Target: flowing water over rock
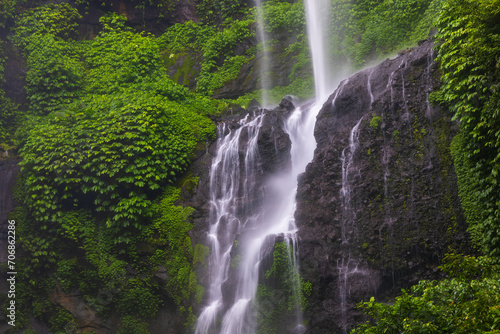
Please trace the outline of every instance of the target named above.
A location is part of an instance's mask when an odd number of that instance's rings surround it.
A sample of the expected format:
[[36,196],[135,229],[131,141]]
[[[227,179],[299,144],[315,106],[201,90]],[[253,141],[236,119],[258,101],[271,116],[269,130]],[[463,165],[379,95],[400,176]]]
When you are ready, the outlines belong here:
[[[297,264],[297,249],[296,228],[294,216],[297,178],[311,159],[316,144],[312,135],[316,116],[313,109],[304,107],[295,109],[291,114],[288,110],[276,110],[272,111],[258,110],[248,115],[233,126],[222,123],[219,127],[219,137],[216,156],[213,160],[210,172],[210,227],[208,237],[211,248],[208,301],[198,320],[196,333],[254,333],[257,327],[256,314],[261,306],[255,297],[262,271],[261,264],[264,259],[271,257],[275,241],[282,241],[289,246],[290,264]],[[296,286],[292,288],[296,305],[294,324],[283,333],[297,332],[302,326],[301,311],[301,288]],[[273,153],[276,156],[288,154],[288,160],[281,158],[274,163],[265,163]],[[274,143],[274,152],[260,153],[265,147],[264,143]],[[286,141],[278,129],[279,125],[283,128],[286,138],[292,145],[279,145],[278,141]],[[273,168],[281,172],[268,173]],[[264,141],[262,137],[271,137]]]

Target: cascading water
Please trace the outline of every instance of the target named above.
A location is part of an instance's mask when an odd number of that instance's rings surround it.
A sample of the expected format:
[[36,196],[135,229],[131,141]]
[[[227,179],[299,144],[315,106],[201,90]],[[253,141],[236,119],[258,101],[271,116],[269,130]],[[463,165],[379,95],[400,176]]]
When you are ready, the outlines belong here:
[[[208,304],[199,317],[195,333],[217,333],[234,334],[253,333],[256,327],[251,308],[256,304],[255,297],[259,280],[259,267],[268,241],[277,236],[283,237],[284,241],[296,251],[296,227],[294,218],[297,178],[311,159],[315,146],[315,141],[312,135],[316,116],[305,108],[298,108],[289,118],[284,127],[291,139],[291,168],[285,173],[273,177],[266,183],[264,201],[266,205],[257,210],[242,210],[241,206],[252,202],[251,196],[262,190],[256,186],[255,173],[258,168],[258,159],[259,155],[257,145],[258,132],[265,114],[248,116],[240,122],[240,127],[230,132],[224,124],[219,127],[218,153],[212,164],[210,177],[211,205],[211,226],[208,236],[211,248],[210,267],[210,283]],[[222,287],[228,276],[231,260],[231,252],[236,236],[242,256],[238,269],[234,297],[229,306],[224,306]],[[302,328],[300,287],[295,287],[294,291],[297,311],[294,328],[297,333]],[[240,168],[242,137],[247,137],[243,166]],[[296,257],[288,262],[296,264]],[[222,317],[222,322],[219,327],[218,323]]]
[[308,0],[304,1],[306,14],[307,30],[312,59],[315,84],[316,101],[320,102],[325,100],[332,86],[329,78],[330,72],[328,68],[328,54],[326,53],[325,38],[324,30],[328,26],[327,22],[329,15],[329,0]]
[[[246,223],[238,205],[238,201],[250,203],[249,197],[254,190],[255,174],[257,170],[257,137],[263,115],[249,115],[239,122],[240,127],[236,130],[230,130],[225,123],[219,124],[218,131],[217,155],[213,160],[210,172],[210,218],[211,225],[208,234],[208,239],[211,249],[211,255],[209,261],[210,276],[211,280],[208,295],[208,304],[199,317],[195,333],[199,334],[216,333],[216,321],[223,305],[222,284],[227,280],[230,260],[230,253],[233,246],[234,237]],[[239,152],[241,135],[244,131],[248,138],[248,142],[244,158],[243,171],[240,167],[240,157]]]
[[262,57],[259,62],[260,80],[260,87],[262,91],[262,105],[266,106],[269,102],[268,91],[271,87],[270,68],[270,63],[267,39],[264,22],[263,9],[262,4],[262,0],[256,0],[256,6],[257,28],[258,35],[260,39],[262,48]]

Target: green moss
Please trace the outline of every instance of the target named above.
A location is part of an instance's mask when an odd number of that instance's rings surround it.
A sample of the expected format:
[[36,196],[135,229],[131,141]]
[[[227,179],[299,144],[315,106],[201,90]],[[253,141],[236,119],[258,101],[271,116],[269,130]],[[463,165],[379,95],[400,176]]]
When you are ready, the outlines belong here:
[[374,129],[378,129],[379,126],[382,121],[382,117],[378,116],[375,116],[371,118],[370,123],[370,127],[372,127]]
[[258,285],[257,294],[257,303],[252,306],[257,313],[257,328],[256,333],[262,334],[267,333],[277,333],[288,324],[289,319],[293,317],[297,311],[302,311],[308,306],[307,296],[309,296],[312,290],[311,283],[303,280],[295,269],[293,261],[293,247],[285,242],[280,242],[275,244],[273,255],[273,262],[270,269],[266,271],[264,283]]
[[196,266],[198,263],[202,265],[206,268],[207,266],[206,262],[206,258],[210,255],[210,251],[209,247],[200,244],[196,244],[195,247],[193,258],[193,266]]
[[240,265],[242,260],[242,256],[240,255],[236,255],[236,256],[232,258],[231,263],[231,268],[234,269],[238,269]]

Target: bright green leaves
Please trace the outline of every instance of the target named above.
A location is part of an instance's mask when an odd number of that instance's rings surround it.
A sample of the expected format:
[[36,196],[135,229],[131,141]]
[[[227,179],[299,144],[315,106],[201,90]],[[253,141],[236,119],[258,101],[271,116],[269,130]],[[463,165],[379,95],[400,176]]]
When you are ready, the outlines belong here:
[[84,69],[80,61],[79,49],[65,39],[76,36],[77,20],[81,18],[77,10],[68,4],[62,4],[56,5],[50,4],[26,12],[17,20],[12,39],[22,50],[27,61],[28,71],[26,78],[26,90],[30,104],[31,113],[38,115],[44,115],[59,109],[63,105],[69,103],[78,96],[78,91],[83,81]]
[[206,0],[199,0],[196,5],[198,17],[201,18],[204,23],[213,25],[222,22],[227,19],[237,16],[243,12],[246,8],[246,4],[244,2],[236,0],[222,0],[218,1]]
[[135,83],[140,83],[146,79],[150,79],[154,78],[160,74],[162,62],[161,62],[159,46],[153,36],[143,36],[140,34],[120,29],[113,29],[107,24],[108,28],[92,41],[86,45],[86,50],[84,54],[87,66],[89,69],[87,90],[91,93],[112,93],[128,85]]
[[24,13],[17,19],[14,31],[15,35],[13,38],[17,44],[23,48],[33,40],[36,36],[48,34],[65,39],[71,38],[76,36],[78,24],[75,22],[82,17],[76,9],[65,3],[60,4],[50,4],[33,9]]
[[27,64],[29,69],[26,78],[26,90],[30,104],[30,108],[31,112],[37,115],[45,115],[53,111],[60,110],[64,104],[68,104],[78,97],[81,86],[83,82],[84,68],[79,60],[79,56],[75,51],[68,43],[57,38],[53,35],[49,34],[41,35],[34,35],[32,40],[25,46],[25,53],[27,56]]
[[53,214],[64,206],[78,205],[81,198],[94,203],[96,210],[111,214],[108,225],[117,228],[137,224],[138,219],[144,216],[150,203],[147,194],[174,180],[185,169],[198,142],[206,140],[214,131],[213,125],[208,119],[186,109],[182,106],[163,97],[142,92],[138,94],[128,91],[118,95],[95,95],[81,101],[68,109],[69,117],[50,118],[35,127],[22,150],[23,166],[28,173],[27,183],[31,205],[41,220],[57,220],[48,213]]
[[166,267],[168,275],[167,288],[170,295],[177,305],[182,305],[188,307],[193,298],[199,303],[204,291],[202,287],[197,283],[197,279],[192,267],[194,260],[193,248],[188,232],[192,229],[193,225],[189,220],[190,215],[194,212],[193,208],[176,205],[176,202],[180,200],[180,189],[172,187],[167,187],[165,192],[158,203],[153,206],[152,210],[155,212],[154,223],[149,227],[148,232],[151,238],[150,242],[162,246],[165,251],[157,250],[153,261]]
[[500,278],[498,265],[488,258],[477,258],[452,254],[447,256],[441,269],[451,277],[438,282],[434,281],[422,281],[412,287],[410,292],[403,291],[393,304],[375,302],[373,297],[369,302],[365,302],[358,304],[373,321],[361,326],[351,333],[451,333],[489,333],[497,332],[500,324],[500,315],[498,306],[500,302]]
[[[75,19],[74,10],[65,5],[52,7],[54,14],[49,13],[42,7],[25,15],[26,21],[35,20],[45,27],[46,20],[53,25],[45,29],[35,27],[29,33],[19,35],[27,57],[28,71],[26,88],[32,114],[47,116],[33,119],[26,127],[28,136],[21,152],[27,192],[26,202],[43,228],[59,221],[65,212],[85,207],[100,212],[100,220],[119,235],[115,242],[129,244],[135,231],[140,230],[148,218],[151,201],[163,185],[173,182],[185,170],[198,143],[213,136],[215,127],[209,119],[199,114],[214,112],[214,104],[195,95],[166,76],[157,39],[150,35],[137,34],[125,28],[125,17],[114,14],[101,19],[105,29],[94,40],[82,42],[66,42],[54,34],[63,35],[74,27],[69,22],[53,20],[51,15],[64,13]],[[68,238],[78,240],[78,236],[68,230]]]
[[500,186],[498,182],[498,171],[500,163],[500,119],[498,111],[500,104],[500,94],[498,89],[500,78],[500,71],[498,65],[500,50],[500,1],[496,0],[473,1],[469,0],[450,0],[445,2],[438,24],[439,29],[437,49],[442,72],[441,97],[455,113],[455,117],[459,119],[463,138],[461,142],[465,147],[454,154],[455,161],[463,166],[469,166],[470,172],[459,173],[458,178],[462,188],[470,188],[473,184],[474,194],[462,196],[462,204],[467,203],[466,212],[478,212],[480,216],[467,214],[467,220],[477,245],[488,255],[498,257],[500,253],[500,206],[498,199],[500,195]]
[[[221,31],[219,31],[212,36],[203,44],[202,49],[204,58],[199,76],[197,79],[197,91],[203,94],[212,95],[216,89],[221,88],[227,82],[236,78],[240,72],[242,65],[248,62],[249,58],[248,56],[234,54],[234,48],[246,38],[253,36],[254,32],[249,28],[254,20],[236,21]],[[219,59],[223,56],[224,59],[221,65]]]
[[284,32],[288,34],[296,34],[304,31],[305,27],[305,15],[303,2],[298,2],[292,3],[286,2],[268,1],[263,4],[263,16],[265,21],[264,26],[267,32],[274,33]]

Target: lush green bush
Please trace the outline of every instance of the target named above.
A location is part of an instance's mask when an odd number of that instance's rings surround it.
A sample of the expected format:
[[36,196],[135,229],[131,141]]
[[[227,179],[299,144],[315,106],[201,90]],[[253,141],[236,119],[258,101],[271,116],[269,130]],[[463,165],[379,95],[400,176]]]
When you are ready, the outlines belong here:
[[34,8],[22,14],[16,21],[16,25],[14,29],[14,36],[12,37],[17,44],[23,48],[32,41],[34,35],[43,35],[48,34],[65,39],[76,37],[77,29],[78,25],[76,21],[82,17],[75,8],[65,2],[61,4],[50,4]]
[[25,0],[0,0],[0,26],[1,28],[5,28],[8,22],[12,20],[14,18],[16,10],[16,7],[25,3]]
[[196,5],[198,17],[206,24],[213,25],[219,24],[225,20],[229,18],[235,18],[244,13],[246,9],[246,5],[244,2],[236,0],[223,0],[219,1],[205,0],[199,0]]
[[39,115],[45,115],[53,111],[60,110],[64,105],[69,103],[78,98],[80,89],[83,82],[84,68],[79,60],[79,56],[71,45],[64,41],[50,34],[35,34],[30,38],[30,42],[25,47],[25,52],[27,55],[27,65],[29,69],[26,78],[26,91],[30,105],[30,112]]
[[87,67],[89,71],[87,79],[88,83],[86,87],[89,93],[111,93],[121,89],[125,86],[132,84],[155,79],[160,74],[162,67],[162,63],[158,44],[153,36],[149,35],[144,36],[125,29],[123,24],[119,18],[123,20],[124,16],[116,16],[106,17],[100,20],[105,25],[105,30],[90,43],[86,44],[84,56]]
[[[223,84],[237,77],[240,71],[242,65],[248,62],[249,57],[242,55],[238,55],[234,53],[234,48],[246,38],[254,36],[255,32],[250,28],[254,21],[250,19],[246,20],[233,22],[226,28],[216,33],[205,42],[202,47],[203,55],[203,61],[200,73],[197,79],[197,91],[203,94],[212,95],[215,90],[223,86]],[[224,60],[220,63],[221,55]]]
[[[445,3],[438,22],[439,32],[437,38],[438,59],[442,73],[441,97],[455,114],[455,118],[460,120],[463,150],[455,150],[455,160],[472,169],[458,174],[461,187],[473,192],[468,199],[467,210],[477,212],[473,215],[467,214],[468,222],[476,237],[475,239],[485,254],[496,257],[500,256],[500,185],[499,181],[500,169],[500,97],[500,72],[498,64],[498,55],[500,51],[500,0],[449,0]],[[476,235],[479,230],[482,236]]]
[[459,255],[449,255],[444,259],[444,264],[441,268],[450,278],[440,281],[421,281],[408,292],[403,290],[401,295],[391,304],[375,302],[374,297],[367,302],[360,302],[359,306],[372,320],[358,328],[351,333],[454,333],[497,333],[500,320],[500,277],[498,265],[490,259],[481,257],[477,258]]
[[290,2],[268,1],[263,4],[263,9],[264,27],[267,32],[272,34],[275,33],[286,33],[290,35],[301,33],[303,33],[305,28],[305,18],[304,5],[302,1],[289,3]]
[[116,228],[118,242],[127,242],[126,236],[119,232],[122,227],[125,231],[129,225],[139,228],[151,202],[148,193],[175,179],[187,166],[198,141],[205,141],[213,132],[213,126],[210,121],[161,96],[149,94],[145,92],[126,91],[121,94],[92,96],[70,107],[65,114],[38,120],[37,126],[33,128],[21,152],[23,168],[26,172],[27,202],[40,223],[59,222],[61,211],[76,206],[86,206],[92,202],[97,211],[104,212],[108,218],[108,226]]
[[153,262],[159,265],[163,265],[167,268],[168,277],[167,288],[171,298],[179,305],[186,307],[190,306],[189,302],[195,300],[199,303],[203,294],[204,290],[197,282],[196,276],[193,270],[194,257],[192,244],[188,232],[192,229],[193,225],[189,220],[190,215],[195,211],[189,207],[183,207],[175,204],[180,198],[180,189],[172,187],[167,187],[165,192],[159,202],[151,208],[155,212],[154,223],[150,225],[148,233],[150,242],[166,248],[166,252],[156,251]]

